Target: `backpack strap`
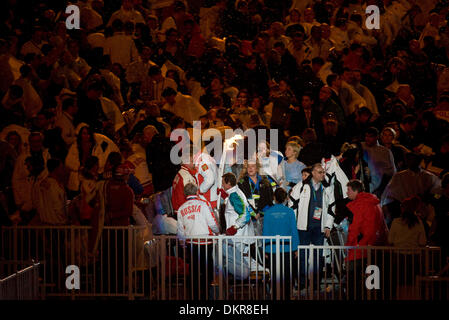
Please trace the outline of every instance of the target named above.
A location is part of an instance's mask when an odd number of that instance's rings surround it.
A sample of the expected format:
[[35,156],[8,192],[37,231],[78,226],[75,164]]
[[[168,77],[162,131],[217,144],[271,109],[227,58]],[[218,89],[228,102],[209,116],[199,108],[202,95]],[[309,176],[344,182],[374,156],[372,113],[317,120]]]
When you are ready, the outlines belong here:
[[332,203],[328,205],[328,208],[327,213],[335,218],[336,216],[336,215],[333,211],[332,209],[335,205],[336,207],[336,201],[332,202]]
[[290,195],[292,194],[289,194],[289,198],[293,203],[294,204],[290,207],[294,210],[296,210],[298,208],[299,200],[300,199],[295,199]]

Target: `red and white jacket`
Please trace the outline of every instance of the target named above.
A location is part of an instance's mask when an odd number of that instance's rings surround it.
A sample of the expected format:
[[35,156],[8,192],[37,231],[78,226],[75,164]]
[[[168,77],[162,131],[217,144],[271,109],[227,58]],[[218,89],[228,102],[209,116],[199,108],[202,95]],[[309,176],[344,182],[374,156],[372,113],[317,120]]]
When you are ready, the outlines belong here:
[[213,208],[217,208],[218,193],[217,195],[218,181],[218,169],[215,160],[209,155],[205,153],[199,153],[195,155],[194,160],[195,167],[197,172],[196,177],[198,182],[199,188],[199,193],[203,195],[210,203]]
[[[212,236],[219,233],[219,227],[210,203],[197,195],[187,197],[187,202],[180,206],[177,213],[177,227],[178,225],[177,233],[178,237],[183,240],[189,237],[197,237]],[[200,240],[185,241],[188,242],[200,244],[212,243],[212,241]]]
[[186,202],[187,200],[184,194],[184,188],[188,183],[192,183],[198,186],[198,183],[195,177],[196,172],[190,169],[183,165],[182,165],[180,169],[174,179],[172,186],[172,205],[173,209],[176,213],[180,206]]

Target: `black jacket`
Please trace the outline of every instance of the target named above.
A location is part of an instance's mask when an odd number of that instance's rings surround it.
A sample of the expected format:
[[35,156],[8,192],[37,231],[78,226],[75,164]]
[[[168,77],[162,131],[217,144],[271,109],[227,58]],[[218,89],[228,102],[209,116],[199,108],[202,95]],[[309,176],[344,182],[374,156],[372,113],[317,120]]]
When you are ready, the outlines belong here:
[[172,163],[170,159],[170,154],[173,144],[170,140],[162,135],[158,134],[153,137],[153,138],[150,144],[146,148],[147,162],[148,168],[152,175],[155,192],[163,191],[171,187],[174,178],[179,170],[179,166]]

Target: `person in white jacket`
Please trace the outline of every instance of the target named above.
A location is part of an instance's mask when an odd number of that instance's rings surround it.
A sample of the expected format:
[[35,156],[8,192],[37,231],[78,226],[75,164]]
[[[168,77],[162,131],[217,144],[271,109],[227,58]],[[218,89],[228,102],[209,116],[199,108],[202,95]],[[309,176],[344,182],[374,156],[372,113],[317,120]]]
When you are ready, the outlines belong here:
[[[227,230],[226,235],[241,237],[252,237],[256,235],[254,224],[252,219],[258,217],[250,205],[243,191],[239,189],[235,175],[230,171],[223,176],[222,186],[228,195],[225,202],[225,217]],[[251,271],[264,271],[264,267],[257,262],[261,260],[257,258],[258,253],[252,245],[257,241],[253,239],[241,239],[227,241],[224,245],[223,251],[226,261],[227,272],[232,274],[236,280],[242,280],[247,279]]]
[[334,186],[335,182],[338,181],[342,187],[341,189],[342,197],[344,198],[348,197],[347,196],[346,186],[349,181],[349,180],[344,172],[340,167],[339,163],[336,157],[332,155],[330,159],[322,159],[322,166],[325,170],[327,178],[326,180],[330,185]]
[[198,187],[192,183],[187,183],[184,188],[184,193],[188,200],[177,210],[178,229],[177,236],[183,241],[185,241],[190,252],[187,257],[190,257],[191,271],[191,280],[187,283],[192,284],[193,290],[193,299],[205,298],[208,293],[207,287],[213,278],[213,249],[212,240],[204,239],[200,237],[208,236],[212,236],[219,233],[219,228],[212,209],[209,203],[198,195]]
[[[327,186],[327,182],[325,180],[325,171],[322,165],[318,163],[312,166],[312,175],[304,181],[302,181],[293,187],[288,204],[292,208],[296,211],[297,223],[297,227],[299,231],[307,232],[315,227],[319,227],[320,232],[323,236],[320,242],[324,239],[324,235],[328,237],[333,226],[333,216],[327,213],[328,206],[334,202],[333,186]],[[311,201],[315,203],[315,207],[310,206]],[[316,203],[320,197],[322,199],[321,203]],[[314,189],[310,190],[313,184]]]
[[12,185],[15,202],[19,210],[23,212],[29,212],[34,208],[32,198],[32,189],[35,181],[31,179],[32,175],[27,164],[27,159],[32,158],[36,160],[35,163],[39,165],[44,173],[43,176],[45,176],[47,172],[45,168],[48,159],[50,159],[50,155],[47,149],[43,148],[43,135],[40,133],[34,132],[30,134],[28,140],[29,144],[29,148],[22,153],[17,159],[15,163],[12,179]]
[[[299,231],[299,237],[300,245],[315,245],[322,246],[324,243],[324,238],[330,237],[330,231],[333,227],[334,217],[328,211],[328,206],[334,202],[334,196],[333,185],[329,186],[325,180],[325,170],[321,164],[318,163],[312,166],[312,175],[304,181],[300,182],[293,188],[289,198],[288,205],[295,210],[296,215],[297,227]],[[300,285],[301,288],[305,287],[305,276],[308,266],[309,257],[305,257],[305,251],[300,249],[300,260],[304,265],[300,267],[301,272]],[[321,250],[318,250],[318,255],[319,263],[314,265],[314,272],[321,271],[324,263],[324,258]],[[316,261],[317,257],[312,258]]]
[[279,151],[271,150],[268,142],[263,141],[259,143],[258,148],[257,157],[261,165],[260,174],[267,176],[274,190],[278,186],[282,186],[286,183],[285,176],[284,163],[285,163],[283,154]]
[[78,111],[78,107],[76,99],[68,97],[62,101],[62,114],[56,119],[55,126],[61,128],[61,136],[65,143],[68,148],[76,141],[76,137],[74,123],[74,118]]
[[186,195],[187,201],[177,210],[177,223],[178,227],[177,232],[177,236],[182,240],[186,241],[186,243],[201,244],[212,243],[212,241],[207,241],[203,239],[187,239],[191,237],[197,237],[212,236],[219,233],[218,224],[209,202],[203,198],[198,196],[198,187],[192,183],[188,183],[184,188],[184,194]]
[[351,41],[348,34],[347,27],[347,20],[343,18],[341,18],[336,21],[335,26],[331,26],[331,31],[330,40],[332,40],[334,44],[335,42],[335,47],[338,52],[342,52],[344,48],[349,48]]
[[36,189],[35,194],[37,195],[36,203],[36,207],[41,223],[47,225],[65,225],[69,222],[67,206],[67,195],[63,183],[65,172],[65,168],[61,160],[57,159],[50,159],[47,163],[48,172],[49,172],[48,176],[35,186]]
[[218,168],[214,158],[208,154],[206,148],[203,151],[196,154],[193,159],[197,173],[196,176],[199,186],[199,190],[200,194],[204,196],[206,200],[210,202],[212,208],[217,208],[217,204],[218,196],[217,192],[218,186]]
[[[360,70],[353,70],[353,81],[351,84],[355,91],[363,98],[366,103],[366,107],[377,117],[379,114],[377,103],[374,96],[370,90],[369,89],[369,88],[361,84],[362,75]],[[361,107],[360,105],[359,108]]]
[[102,96],[99,98],[101,105],[103,111],[106,116],[112,123],[115,132],[119,131],[119,130],[125,126],[125,122],[121,112],[119,108],[114,101]]
[[162,93],[162,98],[163,96],[166,102],[162,108],[162,110],[167,111],[175,115],[180,117],[186,121],[189,125],[193,125],[193,121],[199,120],[201,116],[207,114],[207,112],[202,105],[191,96],[182,94],[183,93],[178,92],[172,88],[168,87]]
[[139,60],[139,54],[133,39],[132,37],[125,34],[124,30],[124,23],[120,20],[117,19],[112,21],[112,29],[114,30],[114,34],[110,37],[106,38],[104,45],[104,55],[109,55],[112,63],[119,63],[122,67],[126,69],[131,62]]
[[[93,133],[89,130],[89,126],[84,123],[81,123],[76,127],[77,139],[70,148],[65,161],[65,164],[70,171],[68,186],[68,190],[75,192],[79,190],[80,182],[79,177],[80,173],[80,169],[88,156],[96,156],[99,160],[99,173],[102,173],[108,156],[112,152],[119,152],[119,149],[115,143],[107,137],[101,134]],[[89,148],[90,151],[88,155],[80,154],[80,150],[83,150],[83,145]]]
[[140,12],[134,8],[134,4],[132,0],[123,0],[121,8],[113,13],[110,18],[107,25],[108,27],[112,25],[113,21],[117,19],[122,21],[124,23],[130,21],[128,22],[132,22],[135,24],[140,23],[144,23],[145,25],[145,20]]
[[338,93],[341,105],[347,117],[351,115],[356,111],[363,106],[367,106],[367,103],[363,97],[359,95],[352,85],[354,82],[354,78],[352,70],[348,68],[344,68],[343,76],[342,74],[341,79],[341,86]]
[[362,44],[370,49],[370,48],[374,47],[377,43],[377,39],[373,36],[369,34],[369,31],[363,28],[363,21],[362,15],[358,14],[352,14],[350,20],[348,23],[348,35],[351,42],[354,43],[354,42]]
[[[226,231],[226,235],[248,236],[255,236],[255,232],[251,217],[256,217],[256,214],[250,205],[243,191],[238,188],[236,176],[232,173],[226,173],[223,177],[222,185],[228,196],[225,202],[225,217],[227,229]],[[254,243],[254,240],[245,240],[240,242],[250,245],[249,244]]]
[[128,139],[122,139],[119,143],[119,148],[125,162],[134,172],[135,177],[137,178],[144,189],[143,195],[150,195],[154,193],[152,183],[152,176],[149,171],[147,163],[145,154],[136,152],[132,149],[132,145]]
[[13,85],[18,85],[23,89],[22,104],[25,112],[25,116],[29,119],[33,118],[42,109],[43,105],[42,99],[36,90],[33,85],[33,79],[36,77],[33,71],[29,65],[24,65],[20,67],[21,77],[15,81],[14,81]]

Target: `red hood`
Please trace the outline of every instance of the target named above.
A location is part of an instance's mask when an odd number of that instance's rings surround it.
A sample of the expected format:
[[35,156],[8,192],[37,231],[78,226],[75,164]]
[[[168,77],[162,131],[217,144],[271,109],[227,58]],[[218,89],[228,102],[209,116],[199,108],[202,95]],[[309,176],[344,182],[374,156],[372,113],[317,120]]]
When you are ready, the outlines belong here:
[[380,202],[376,195],[364,192],[360,192],[357,196],[355,200],[348,203],[347,206],[351,211],[360,205],[364,206],[367,205],[374,206],[379,204]]

